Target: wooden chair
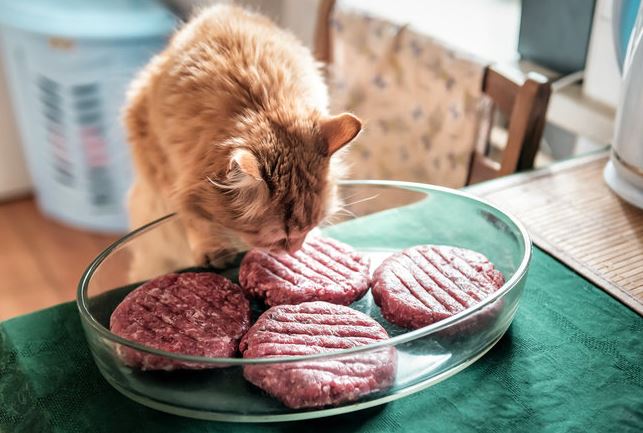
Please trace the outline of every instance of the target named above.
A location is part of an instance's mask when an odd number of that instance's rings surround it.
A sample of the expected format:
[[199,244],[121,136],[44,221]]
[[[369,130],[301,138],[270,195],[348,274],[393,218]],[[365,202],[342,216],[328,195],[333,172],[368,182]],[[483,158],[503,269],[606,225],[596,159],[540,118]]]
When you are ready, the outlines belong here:
[[526,77],[521,73],[517,73],[508,69],[503,70],[496,66],[487,66],[483,83],[483,92],[491,98],[496,109],[502,113],[508,119],[507,130],[507,140],[499,162],[488,157],[489,145],[488,137],[483,142],[485,146],[476,150],[472,156],[468,184],[471,184],[528,169],[532,168],[539,146],[545,123],[545,117],[551,90],[550,86],[546,78],[540,74],[530,72]]
[[[501,113],[506,120],[506,143],[501,144],[501,155],[495,160],[489,156],[490,150],[489,133],[492,127],[482,129],[486,135],[479,140],[480,145],[476,147],[471,157],[467,185],[528,169],[533,167],[535,157],[538,150],[545,123],[545,117],[551,90],[549,82],[542,74],[530,73],[526,75],[514,68],[489,65],[485,70],[482,87],[483,93],[487,95],[493,104],[491,108]],[[317,59],[325,64],[330,65],[333,61],[333,44],[330,27],[330,23],[335,5],[335,0],[322,0],[319,7],[318,19],[315,31],[315,44],[314,49]],[[490,116],[491,120],[496,116]]]

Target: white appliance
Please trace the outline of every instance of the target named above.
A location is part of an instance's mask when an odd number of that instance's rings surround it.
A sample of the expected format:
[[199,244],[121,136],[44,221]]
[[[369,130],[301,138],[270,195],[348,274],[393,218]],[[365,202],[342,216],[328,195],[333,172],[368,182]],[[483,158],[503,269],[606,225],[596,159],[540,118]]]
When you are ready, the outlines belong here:
[[622,68],[623,79],[619,104],[617,111],[615,133],[610,160],[604,171],[604,177],[606,182],[614,192],[631,204],[643,209],[643,122],[640,118],[643,114],[643,2],[636,2],[624,0],[615,0],[613,13],[615,42],[619,56],[619,66],[624,43],[629,27],[625,21],[628,16],[636,16],[629,38]]
[[[614,110],[618,107],[619,97],[619,90],[621,82],[621,73],[619,69],[618,56],[615,51],[616,47],[613,39],[613,23],[612,12],[614,0],[597,0],[595,10],[582,86],[584,95]],[[614,137],[610,136],[610,140]]]

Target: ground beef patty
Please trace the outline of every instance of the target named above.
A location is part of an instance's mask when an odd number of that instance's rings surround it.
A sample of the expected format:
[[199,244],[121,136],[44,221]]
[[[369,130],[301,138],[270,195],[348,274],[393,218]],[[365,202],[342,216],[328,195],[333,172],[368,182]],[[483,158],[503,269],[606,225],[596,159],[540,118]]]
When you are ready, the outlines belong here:
[[253,250],[246,254],[241,264],[239,279],[241,286],[253,296],[264,300],[267,305],[296,304],[309,301],[325,301],[342,305],[348,305],[362,297],[369,287],[369,270],[370,260],[358,253],[349,246],[338,241],[316,235],[309,238],[300,250],[293,254],[267,252],[260,250]]
[[446,246],[423,245],[404,250],[389,257],[374,272],[372,292],[375,301],[381,308],[383,316],[392,323],[411,329],[419,328],[449,317],[479,302],[504,285],[504,277],[485,256],[470,250]]
[[[396,350],[391,346],[367,352],[328,360],[314,360],[292,363],[248,365],[244,367],[244,376],[249,381],[278,399],[290,408],[308,408],[335,405],[355,400],[372,392],[388,388],[394,381],[396,369]],[[297,305],[284,305],[273,307],[264,313],[241,341],[240,348],[244,358],[308,355],[350,348],[387,339],[388,335],[382,326],[366,315],[348,307],[322,302],[307,302]]]
[[[127,295],[112,313],[110,324],[111,331],[120,336],[165,351],[193,355],[212,357],[232,357],[237,353],[239,340],[249,328],[251,320],[249,303],[239,286],[227,279],[214,273],[192,273],[169,274],[148,281]],[[118,347],[119,354],[127,365],[145,370],[171,370],[179,368],[204,368],[203,364],[183,363],[162,357],[148,354],[123,346]]]

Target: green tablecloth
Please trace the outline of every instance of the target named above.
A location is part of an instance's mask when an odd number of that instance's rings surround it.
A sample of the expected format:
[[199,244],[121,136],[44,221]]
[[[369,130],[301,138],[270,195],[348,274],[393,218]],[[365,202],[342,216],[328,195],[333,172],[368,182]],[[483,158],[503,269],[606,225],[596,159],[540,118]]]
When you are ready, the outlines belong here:
[[525,295],[513,324],[497,346],[474,365],[450,379],[414,395],[380,407],[350,414],[312,421],[272,424],[234,424],[199,421],[167,415],[131,402],[111,388],[98,373],[85,342],[75,305],[70,303],[8,321],[0,325],[0,431],[8,433],[91,432],[121,433],[126,432],[182,433],[187,432],[325,432],[329,431],[368,432],[637,432],[643,431],[643,390],[641,368],[643,360],[642,318],[543,252],[536,250]]

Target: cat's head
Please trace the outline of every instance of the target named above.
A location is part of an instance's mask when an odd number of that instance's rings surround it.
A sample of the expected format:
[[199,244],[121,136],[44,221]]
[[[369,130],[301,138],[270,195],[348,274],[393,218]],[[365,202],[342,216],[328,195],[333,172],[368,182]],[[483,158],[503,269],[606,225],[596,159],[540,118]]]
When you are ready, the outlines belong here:
[[304,120],[282,121],[251,117],[239,122],[236,136],[225,143],[227,163],[219,171],[208,176],[207,190],[201,190],[199,203],[201,216],[213,218],[228,231],[232,232],[248,246],[276,250],[294,251],[300,248],[307,234],[340,207],[336,183],[342,168],[338,151],[354,139],[362,129],[361,121],[351,114],[346,113],[335,116],[312,116]]

